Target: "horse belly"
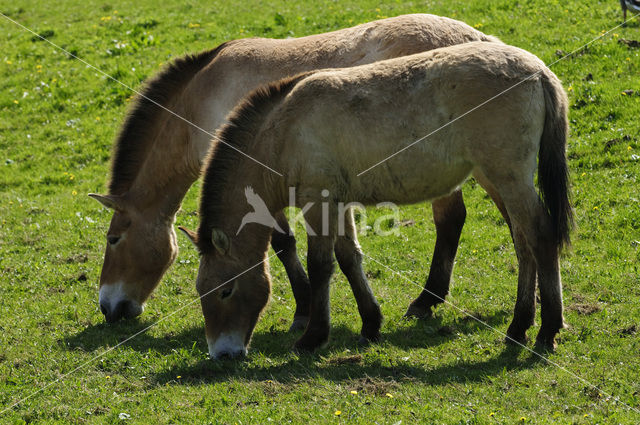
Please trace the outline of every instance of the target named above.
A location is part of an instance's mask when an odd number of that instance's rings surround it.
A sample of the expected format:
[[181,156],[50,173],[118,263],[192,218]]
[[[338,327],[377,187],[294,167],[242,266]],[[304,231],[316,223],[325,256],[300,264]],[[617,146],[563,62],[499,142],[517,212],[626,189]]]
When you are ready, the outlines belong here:
[[360,201],[366,203],[389,202],[401,204],[409,204],[436,199],[449,194],[459,187],[469,176],[473,168],[472,164],[462,160],[448,162],[442,161],[435,161],[427,156],[417,154],[407,158],[392,158],[361,176],[358,183],[360,195],[364,198]]

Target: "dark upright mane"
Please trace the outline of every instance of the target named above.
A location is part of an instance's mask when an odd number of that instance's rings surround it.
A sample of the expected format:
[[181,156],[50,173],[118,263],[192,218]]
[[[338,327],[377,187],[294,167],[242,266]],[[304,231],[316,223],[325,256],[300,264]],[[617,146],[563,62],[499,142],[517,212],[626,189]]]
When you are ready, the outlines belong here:
[[187,55],[177,58],[149,81],[145,85],[133,104],[117,137],[112,156],[111,173],[111,179],[109,183],[109,194],[118,195],[127,191],[137,176],[152,141],[150,135],[153,130],[154,125],[158,125],[157,118],[162,109],[158,104],[165,107],[184,88],[194,75],[210,62],[228,43],[224,43],[214,49],[205,51],[192,55]]
[[213,248],[211,240],[211,231],[214,223],[218,222],[223,216],[220,207],[222,203],[222,194],[227,185],[234,183],[228,181],[230,172],[238,169],[240,160],[246,156],[239,152],[246,152],[255,140],[254,136],[264,122],[269,113],[294,87],[298,82],[313,72],[306,72],[265,85],[255,90],[244,98],[228,117],[229,122],[220,128],[217,134],[219,141],[210,149],[205,162],[203,182],[200,201],[200,224],[198,230],[198,248],[201,253],[210,252]]

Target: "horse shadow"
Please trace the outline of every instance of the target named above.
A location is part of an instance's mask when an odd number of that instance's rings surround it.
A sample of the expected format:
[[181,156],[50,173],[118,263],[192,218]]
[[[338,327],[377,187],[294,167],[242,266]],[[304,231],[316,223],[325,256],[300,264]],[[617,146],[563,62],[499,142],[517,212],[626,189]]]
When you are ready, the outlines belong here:
[[155,322],[147,320],[143,321],[136,318],[109,324],[104,322],[89,326],[76,334],[64,337],[60,342],[68,350],[94,351],[122,344],[129,348],[139,352],[153,351],[162,354],[167,354],[182,348],[197,348],[207,352],[207,346],[204,336],[204,326],[196,326],[177,332],[171,332],[158,336],[145,331],[153,326]]
[[[139,352],[153,351],[163,355],[183,348],[198,348],[204,352],[208,350],[204,335],[204,329],[201,324],[175,332],[171,332],[158,336],[145,331],[153,326],[155,322],[137,318],[109,324],[104,322],[89,326],[76,334],[64,337],[61,342],[67,350],[95,351],[123,343],[129,348]],[[387,343],[402,349],[430,347],[440,345],[460,334],[470,334],[476,332],[484,326],[468,317],[459,318],[448,325],[443,325],[441,317],[435,316],[427,319],[402,319],[403,323],[390,332],[382,331],[382,343]],[[289,353],[299,334],[271,328],[273,329],[254,332],[251,344],[265,356],[280,357]],[[358,342],[360,336],[344,324],[332,327],[330,345],[342,350],[363,348]],[[504,312],[497,312],[490,316],[481,316],[482,321],[493,327],[500,326],[508,314]],[[275,345],[272,341],[279,341]]]
[[[532,353],[526,356],[522,356],[523,348],[504,345],[502,351],[496,356],[480,360],[460,360],[440,366],[431,367],[422,365],[414,365],[405,360],[389,358],[374,346],[363,348],[349,349],[338,346],[329,351],[324,348],[315,353],[295,355],[288,349],[271,349],[254,352],[249,356],[257,356],[256,361],[248,365],[246,361],[202,359],[193,363],[170,368],[151,375],[147,383],[150,388],[167,385],[207,385],[226,382],[240,377],[243,381],[258,382],[276,382],[282,384],[295,384],[305,380],[315,380],[320,379],[336,383],[366,380],[397,382],[405,380],[415,381],[430,385],[442,385],[450,383],[480,382],[508,371],[531,369],[542,364],[540,357]],[[272,354],[282,355],[285,361],[274,361]],[[338,328],[338,335],[343,332]],[[272,342],[271,346],[279,346]]]
[[[498,355],[482,360],[460,360],[434,368],[413,365],[403,360],[389,357],[382,348],[386,345],[404,349],[415,349],[439,346],[463,334],[475,333],[485,326],[469,318],[459,318],[444,325],[441,317],[436,316],[428,319],[408,320],[388,333],[383,330],[381,343],[364,346],[358,344],[359,334],[350,326],[339,324],[333,328],[329,346],[311,354],[292,355],[291,348],[300,334],[278,329],[255,331],[252,341],[251,364],[241,360],[213,360],[203,358],[187,364],[176,365],[149,376],[148,387],[178,384],[202,385],[227,381],[238,377],[251,381],[276,381],[284,384],[319,378],[335,382],[340,382],[373,378],[385,380],[411,379],[432,385],[460,382],[480,381],[507,371],[533,368],[540,363],[540,357],[533,354],[522,356],[523,349],[506,345]],[[141,352],[153,351],[164,355],[182,349],[194,349],[203,353],[207,352],[203,327],[199,325],[158,336],[143,331],[154,323],[135,319],[112,324],[100,323],[86,328],[77,334],[66,337],[61,341],[67,350],[93,351],[123,343],[129,348]],[[480,318],[491,327],[503,326],[507,312],[499,312]]]

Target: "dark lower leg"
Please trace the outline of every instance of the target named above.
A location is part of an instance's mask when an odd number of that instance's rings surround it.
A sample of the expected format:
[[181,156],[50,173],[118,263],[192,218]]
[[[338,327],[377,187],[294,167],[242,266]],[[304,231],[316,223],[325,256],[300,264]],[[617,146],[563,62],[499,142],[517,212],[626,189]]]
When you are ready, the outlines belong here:
[[558,255],[557,246],[552,246],[551,245],[545,250],[541,250],[536,257],[538,261],[538,271],[541,302],[541,327],[536,339],[536,344],[551,349],[555,348],[555,335],[564,327],[563,312],[562,289],[560,278],[558,263]]
[[358,308],[362,321],[361,337],[365,339],[360,342],[375,341],[379,339],[382,316],[379,305],[369,285],[362,267],[362,254],[356,241],[347,236],[342,236],[337,239],[335,246],[335,250],[336,258],[341,269],[347,278],[357,303]]
[[519,266],[517,298],[514,310],[514,317],[507,331],[507,335],[506,342],[513,344],[519,343],[524,345],[527,341],[526,331],[534,324],[536,303],[536,264],[533,255],[526,245],[526,241],[522,233],[512,233],[518,259]]
[[273,231],[271,243],[285,269],[290,282],[296,305],[293,322],[289,330],[302,330],[306,327],[309,315],[310,295],[310,289],[309,280],[296,252],[296,241],[291,231],[288,223],[283,213],[277,213],[276,218],[279,225],[285,232],[285,234],[281,233],[276,230]]
[[453,266],[462,229],[466,217],[466,213],[461,190],[457,191],[448,196],[434,201],[432,206],[437,235],[430,271],[423,291],[410,305],[405,316],[410,317],[427,317],[431,315],[431,308],[443,301],[448,293]]
[[333,241],[331,237],[318,236],[314,237],[309,237],[309,248],[307,260],[311,292],[310,313],[309,321],[305,331],[301,337],[295,344],[294,348],[303,351],[312,351],[326,343],[328,340],[330,329],[330,297],[329,285],[334,266],[333,261]]

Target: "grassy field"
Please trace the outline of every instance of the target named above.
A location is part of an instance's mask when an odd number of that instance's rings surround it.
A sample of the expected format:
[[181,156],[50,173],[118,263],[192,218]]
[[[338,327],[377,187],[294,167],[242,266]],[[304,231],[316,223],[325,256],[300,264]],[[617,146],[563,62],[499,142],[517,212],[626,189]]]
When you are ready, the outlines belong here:
[[[107,327],[97,305],[97,284],[110,214],[85,194],[105,191],[111,145],[133,93],[0,16],[0,353],[0,423],[389,423],[513,424],[518,423],[640,423],[640,79],[640,51],[619,41],[640,39],[638,22],[617,29],[551,68],[562,79],[571,101],[569,155],[577,226],[572,250],[561,259],[567,320],[571,327],[560,334],[559,347],[546,362],[527,350],[507,349],[501,335],[448,304],[438,308],[434,318],[422,321],[401,319],[408,304],[419,292],[429,266],[435,235],[429,204],[402,207],[402,219],[415,221],[394,237],[362,236],[361,243],[370,260],[364,264],[385,316],[380,344],[358,348],[359,317],[346,280],[337,272],[332,285],[333,333],[328,347],[311,356],[289,352],[297,335],[287,333],[294,305],[284,270],[276,260],[271,265],[274,286],[271,303],[256,330],[248,360],[215,362],[207,359],[202,317],[194,285],[198,256],[188,241],[180,237],[181,253],[139,318]],[[101,0],[43,2],[0,0],[1,12],[134,88],[176,55],[213,47],[226,40],[251,36],[294,37],[338,29],[378,18],[423,11],[457,18],[537,55],[549,64],[622,22],[618,1],[431,0],[422,2],[316,1],[219,2],[192,0],[185,3]],[[450,302],[503,333],[509,323],[516,293],[517,263],[507,227],[485,193],[470,180],[463,188],[469,212],[458,253]],[[184,203],[176,224],[197,227],[197,183]],[[104,351],[160,320],[157,325],[111,351]]]

